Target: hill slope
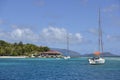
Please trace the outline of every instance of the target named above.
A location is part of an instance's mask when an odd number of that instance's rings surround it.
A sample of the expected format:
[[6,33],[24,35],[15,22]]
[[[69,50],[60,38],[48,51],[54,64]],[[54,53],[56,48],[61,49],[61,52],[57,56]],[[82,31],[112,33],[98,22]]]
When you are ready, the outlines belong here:
[[81,56],[80,53],[70,50],[69,50],[69,54],[67,49],[65,49],[53,48],[52,48],[51,49],[51,50],[55,50],[61,52],[63,56],[67,56],[76,57],[80,57]]

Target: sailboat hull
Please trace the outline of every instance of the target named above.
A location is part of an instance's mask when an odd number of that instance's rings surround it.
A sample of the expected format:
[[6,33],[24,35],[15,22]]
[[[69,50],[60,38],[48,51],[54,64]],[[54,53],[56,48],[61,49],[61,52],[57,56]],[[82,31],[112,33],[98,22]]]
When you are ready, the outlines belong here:
[[63,58],[65,59],[70,59],[71,57],[70,56],[66,56],[66,57]]
[[105,59],[103,58],[99,58],[97,59],[89,59],[89,63],[92,65],[96,65],[103,64],[105,63]]

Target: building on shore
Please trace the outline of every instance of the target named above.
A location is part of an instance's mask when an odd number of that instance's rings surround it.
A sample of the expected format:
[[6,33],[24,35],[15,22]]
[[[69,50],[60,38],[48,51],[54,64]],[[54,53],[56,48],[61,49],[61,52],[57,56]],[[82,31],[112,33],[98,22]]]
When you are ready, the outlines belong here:
[[34,55],[35,57],[48,58],[62,58],[63,57],[61,52],[59,52],[54,50],[50,50],[46,52],[41,52],[36,55]]

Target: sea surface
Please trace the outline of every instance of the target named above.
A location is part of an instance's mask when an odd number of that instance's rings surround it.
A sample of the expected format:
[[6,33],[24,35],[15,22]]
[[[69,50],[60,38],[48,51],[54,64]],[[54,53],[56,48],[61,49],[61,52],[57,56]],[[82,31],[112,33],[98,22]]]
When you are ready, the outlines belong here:
[[88,60],[88,58],[84,58],[86,57],[82,58],[73,58],[68,60],[60,59],[54,59],[46,58],[48,59],[34,58],[29,58],[17,59],[19,58],[13,59],[8,59],[10,58],[4,59],[0,59],[0,80],[120,80],[120,57],[112,58],[106,58],[106,63],[103,65],[89,65]]

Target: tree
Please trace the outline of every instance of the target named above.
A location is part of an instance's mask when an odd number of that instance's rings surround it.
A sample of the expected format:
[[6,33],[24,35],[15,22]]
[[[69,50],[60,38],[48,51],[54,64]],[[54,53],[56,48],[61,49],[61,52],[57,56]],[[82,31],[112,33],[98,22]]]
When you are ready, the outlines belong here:
[[41,52],[45,52],[51,49],[47,48],[49,47],[39,47],[33,44],[23,44],[23,42],[21,41],[18,43],[13,43],[13,44],[6,42],[2,40],[0,40],[0,56],[15,56],[28,55],[34,54],[37,55]]
[[44,50],[45,52],[51,50],[47,47],[44,47]]
[[0,40],[0,46],[5,47],[9,44],[8,43],[2,40]]

